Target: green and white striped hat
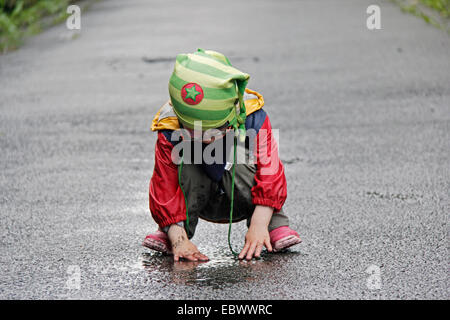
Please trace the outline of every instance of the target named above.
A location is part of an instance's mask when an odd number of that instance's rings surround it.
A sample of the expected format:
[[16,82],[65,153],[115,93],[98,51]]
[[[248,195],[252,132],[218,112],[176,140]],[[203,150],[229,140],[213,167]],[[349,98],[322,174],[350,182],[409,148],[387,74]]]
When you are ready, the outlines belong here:
[[[184,127],[194,129],[194,121],[202,120],[202,129],[218,128],[228,123],[245,134],[245,125],[246,113],[243,96],[250,76],[233,67],[227,58],[222,54],[214,51],[198,49],[194,54],[179,54],[176,58],[175,67],[169,82],[169,92],[174,111]],[[235,106],[238,100],[240,105]]]

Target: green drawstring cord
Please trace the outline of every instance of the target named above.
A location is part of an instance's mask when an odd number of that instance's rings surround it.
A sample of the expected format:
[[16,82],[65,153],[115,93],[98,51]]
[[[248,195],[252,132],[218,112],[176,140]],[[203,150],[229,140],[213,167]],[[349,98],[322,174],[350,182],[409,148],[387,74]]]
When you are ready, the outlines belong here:
[[179,185],[183,194],[184,200],[185,198],[186,216],[186,231],[189,238],[189,223],[188,206],[187,199],[182,185],[181,182],[181,176],[183,164],[183,161],[184,153],[182,153],[181,160],[178,171],[178,179]]
[[234,137],[234,151],[232,175],[231,197],[230,217],[229,221],[228,240],[228,244],[231,251],[234,256],[238,256],[240,254],[236,252],[235,252],[232,247],[230,237],[231,239],[231,233],[232,219],[234,203],[234,197],[235,177],[236,156],[237,144],[237,139],[238,138]]
[[[233,164],[232,175],[231,198],[231,203],[230,214],[228,234],[228,244],[231,251],[234,256],[238,256],[240,254],[233,250],[231,243],[231,233],[232,221],[234,202],[234,197],[235,175],[236,156],[237,146],[237,139],[238,138],[234,137],[234,151]],[[183,164],[183,154],[182,154],[180,163],[178,171],[178,181],[185,200],[186,214],[186,231],[189,236],[189,224],[188,205],[185,193],[181,183],[181,176]]]

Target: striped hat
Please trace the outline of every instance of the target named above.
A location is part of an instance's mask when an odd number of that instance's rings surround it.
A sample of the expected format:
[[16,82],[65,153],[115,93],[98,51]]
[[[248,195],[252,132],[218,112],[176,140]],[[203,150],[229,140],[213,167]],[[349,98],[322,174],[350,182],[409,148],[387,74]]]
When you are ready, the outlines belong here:
[[[221,127],[227,122],[237,130],[238,128],[245,136],[245,125],[246,113],[243,99],[244,91],[249,79],[249,75],[240,71],[232,66],[228,59],[222,54],[214,51],[198,49],[194,54],[179,54],[176,58],[175,67],[169,82],[169,92],[174,111],[184,127],[194,129],[194,121],[202,120],[202,130]],[[235,106],[238,100],[239,105]]]

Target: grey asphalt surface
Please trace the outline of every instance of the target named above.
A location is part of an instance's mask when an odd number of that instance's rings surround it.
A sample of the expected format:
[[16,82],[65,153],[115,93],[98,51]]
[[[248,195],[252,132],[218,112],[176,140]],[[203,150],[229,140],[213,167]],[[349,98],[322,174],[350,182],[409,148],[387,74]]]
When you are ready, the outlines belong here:
[[[450,113],[450,43],[448,35],[386,1],[380,1],[382,30],[369,31],[366,27],[366,9],[373,1],[178,1],[113,0],[96,2],[82,15],[82,29],[78,36],[61,24],[29,40],[20,50],[0,56],[0,209],[1,215],[0,298],[7,299],[428,299],[448,299],[448,248]],[[170,257],[152,253],[140,245],[146,234],[157,229],[148,211],[148,184],[152,171],[156,135],[149,130],[153,115],[168,98],[167,84],[177,52],[192,52],[198,48],[213,49],[225,53],[236,67],[252,75],[248,87],[263,93],[273,127],[280,129],[280,154],[285,163],[289,194],[284,208],[291,219],[291,226],[300,233],[303,243],[284,254],[266,255],[259,261],[241,262],[234,260],[227,247],[227,226],[200,221],[194,241],[212,260],[206,264],[173,263]],[[232,237],[235,248],[244,244],[245,224],[234,224]],[[370,266],[380,267],[380,289],[368,285]],[[74,281],[78,267],[80,271],[80,289],[74,288]]]

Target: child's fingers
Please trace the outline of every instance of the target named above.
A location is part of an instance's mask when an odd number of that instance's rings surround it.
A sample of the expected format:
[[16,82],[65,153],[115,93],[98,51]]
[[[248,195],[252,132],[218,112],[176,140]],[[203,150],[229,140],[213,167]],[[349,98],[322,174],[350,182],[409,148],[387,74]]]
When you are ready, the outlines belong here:
[[259,258],[263,247],[263,244],[258,244],[256,248],[254,256],[256,257],[254,258]]
[[246,259],[248,260],[251,260],[253,256],[254,252],[256,248],[257,243],[255,242],[253,242],[250,247],[249,252],[248,250],[247,255]]
[[194,253],[194,255],[201,261],[209,261],[209,258],[205,255],[199,252]]
[[269,252],[272,252],[273,249],[270,241],[270,238],[269,238],[265,240],[264,244]]
[[250,245],[249,241],[248,243],[247,241],[244,246],[244,247],[239,255],[239,259],[243,259],[246,254],[248,249],[249,249]]
[[187,259],[189,261],[195,261],[199,260],[195,257],[195,253],[191,253],[187,255],[186,254],[185,259]]
[[180,256],[175,254],[174,257],[174,261],[177,262],[178,262],[180,257],[178,257]]

